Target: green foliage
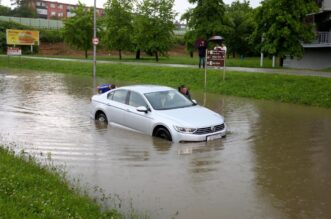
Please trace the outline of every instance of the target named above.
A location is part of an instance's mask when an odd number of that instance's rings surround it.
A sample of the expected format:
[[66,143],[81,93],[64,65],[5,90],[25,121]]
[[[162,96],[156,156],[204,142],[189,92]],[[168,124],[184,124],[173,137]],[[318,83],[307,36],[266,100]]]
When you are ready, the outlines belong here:
[[110,50],[119,50],[119,58],[122,58],[121,50],[132,50],[133,46],[132,41],[133,26],[132,25],[132,2],[128,0],[108,0],[106,4],[105,11],[106,15],[103,23],[104,27],[104,31],[102,40],[107,46]]
[[11,12],[11,9],[8,7],[1,5],[0,6],[0,16],[10,16]]
[[175,28],[174,22],[176,14],[173,10],[174,0],[145,0],[140,4],[138,4],[138,11],[134,19],[134,42],[137,48],[151,53],[155,55],[156,62],[159,60],[159,53],[164,54],[170,49],[173,44],[174,40],[174,35],[173,31]]
[[238,0],[227,7],[225,16],[227,17],[228,25],[230,27],[229,31],[225,36],[226,45],[228,49],[228,52],[233,54],[233,58],[237,54],[246,56],[254,53],[254,47],[250,43],[250,34],[254,31],[255,25],[253,10],[249,5],[249,1],[244,0],[242,3]]
[[57,30],[47,30],[43,29],[41,30],[40,31],[40,40],[41,42],[54,43],[59,42],[63,42],[63,37],[61,33]]
[[175,44],[184,46],[185,45],[185,41],[184,36],[175,36]]
[[196,48],[195,47],[195,41],[200,38],[207,39],[214,35],[229,36],[230,34],[230,28],[225,24],[230,22],[228,22],[225,16],[225,3],[221,0],[189,0],[190,3],[195,3],[196,7],[187,11],[182,15],[181,20],[186,20],[189,31],[187,31],[185,35],[186,47],[187,50],[190,54],[193,58],[193,52]]
[[225,21],[224,17],[225,11],[225,6],[223,0],[189,0],[190,3],[196,3],[196,7],[192,11],[187,14],[185,19],[188,21],[187,25],[193,32],[196,37],[208,39],[210,37],[214,35],[223,35],[229,30],[225,25]]
[[99,206],[88,197],[86,195],[80,194],[68,185],[68,184],[60,175],[53,171],[51,172],[47,167],[43,167],[38,164],[31,158],[28,159],[22,155],[21,157],[14,157],[14,154],[4,149],[0,145],[0,170],[1,174],[0,181],[0,218],[122,218],[115,210],[111,211],[102,212]]
[[186,50],[190,53],[190,57],[193,57],[193,54],[196,48],[195,47],[195,42],[197,39],[196,35],[194,31],[187,31],[184,36],[185,43],[186,47]]
[[81,3],[79,3],[78,7],[74,10],[75,16],[66,19],[64,22],[63,34],[64,40],[67,43],[71,46],[75,48],[83,50],[85,53],[85,58],[87,58],[87,51],[92,48],[93,26],[93,15],[92,10],[87,10],[85,6]]
[[[226,80],[222,81],[221,71],[217,70],[208,70],[208,92],[261,99],[300,104],[331,108],[331,79],[318,77],[255,73],[239,72],[227,72]],[[107,81],[111,81],[118,85],[120,82],[131,83],[148,83],[166,85],[176,87],[180,84],[188,84],[192,90],[202,90],[204,82],[204,72],[197,68],[184,68],[168,67],[116,64],[99,64],[97,73],[98,77],[103,78]],[[22,58],[23,66],[27,69],[57,72],[69,74],[83,75],[86,76],[91,74],[92,63],[77,63],[49,60],[34,60]],[[9,64],[6,58],[0,58],[0,67],[17,67],[19,62],[18,59],[12,59]]]
[[10,16],[19,17],[33,18],[37,17],[37,15],[35,11],[36,10],[33,10],[30,6],[24,5],[20,5],[22,6],[19,6],[15,8],[11,11]]
[[[262,6],[259,8],[256,16],[257,26],[253,35],[253,40],[258,44],[258,48],[263,52],[270,55],[275,55],[281,57],[288,55],[302,57],[303,51],[302,42],[307,42],[313,39],[314,35],[312,30],[312,26],[305,22],[304,20],[307,14],[314,12],[317,8],[316,1],[312,0],[266,0],[262,2]],[[263,36],[263,42],[260,41]]]

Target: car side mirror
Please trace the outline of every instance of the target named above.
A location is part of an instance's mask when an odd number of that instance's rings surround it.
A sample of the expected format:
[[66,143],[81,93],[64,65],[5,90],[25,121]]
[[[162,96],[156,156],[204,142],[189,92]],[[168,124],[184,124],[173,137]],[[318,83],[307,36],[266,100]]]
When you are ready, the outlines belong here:
[[196,106],[198,104],[196,100],[193,99],[192,101]]
[[135,109],[139,112],[143,112],[146,113],[150,110],[146,107],[144,106],[140,106]]

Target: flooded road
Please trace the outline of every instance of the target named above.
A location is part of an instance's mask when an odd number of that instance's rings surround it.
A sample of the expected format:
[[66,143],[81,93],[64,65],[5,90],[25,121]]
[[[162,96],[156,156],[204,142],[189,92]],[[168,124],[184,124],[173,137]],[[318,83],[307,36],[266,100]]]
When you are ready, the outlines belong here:
[[109,204],[120,206],[122,211],[130,214],[155,218],[225,218],[229,219],[248,218],[330,218],[331,211],[331,109],[326,109],[222,96],[210,94],[192,93],[193,97],[201,104],[205,102],[206,106],[224,115],[230,131],[226,138],[211,142],[175,144],[112,126],[104,126],[96,123],[89,118],[89,107],[92,90],[92,80],[88,78],[56,74],[20,73],[8,73],[0,72],[0,142],[35,155],[45,154],[53,160],[54,164],[64,166],[69,176],[79,180],[81,184],[93,189],[100,188],[103,194],[113,197]]

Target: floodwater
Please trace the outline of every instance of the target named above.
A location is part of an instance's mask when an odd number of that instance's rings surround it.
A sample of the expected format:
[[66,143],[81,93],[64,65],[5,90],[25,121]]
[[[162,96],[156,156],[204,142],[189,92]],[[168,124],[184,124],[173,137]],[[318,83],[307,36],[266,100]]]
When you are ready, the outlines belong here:
[[64,166],[69,176],[88,188],[91,193],[96,196],[108,195],[113,198],[104,203],[118,206],[127,216],[134,215],[153,218],[224,218],[228,219],[249,218],[331,218],[331,110],[319,108],[207,94],[193,93],[193,97],[200,103],[224,115],[229,128],[227,138],[205,143],[171,143],[110,125],[106,126],[96,123],[89,118],[89,106],[93,83],[90,78],[56,74],[41,74],[29,72],[11,73],[1,72],[0,77],[0,142],[33,155],[51,157],[54,164]]

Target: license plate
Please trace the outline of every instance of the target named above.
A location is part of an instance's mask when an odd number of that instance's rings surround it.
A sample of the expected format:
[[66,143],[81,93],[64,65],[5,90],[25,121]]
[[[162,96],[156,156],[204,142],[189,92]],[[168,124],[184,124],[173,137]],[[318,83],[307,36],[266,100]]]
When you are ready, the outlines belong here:
[[211,141],[217,139],[222,138],[223,134],[217,134],[213,135],[207,136],[206,140],[209,141]]

